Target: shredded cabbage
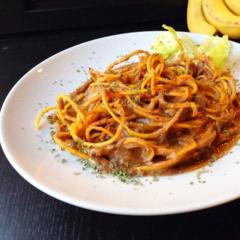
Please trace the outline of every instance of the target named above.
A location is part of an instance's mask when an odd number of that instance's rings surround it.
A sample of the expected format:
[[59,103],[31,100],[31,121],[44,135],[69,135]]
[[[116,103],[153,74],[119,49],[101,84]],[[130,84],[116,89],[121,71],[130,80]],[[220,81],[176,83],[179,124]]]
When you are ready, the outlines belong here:
[[212,58],[213,62],[217,68],[221,68],[224,64],[229,56],[230,50],[230,44],[227,36],[220,37],[216,36],[212,36],[208,38],[205,42],[199,45],[194,42],[190,37],[185,34],[179,34],[171,27],[164,25],[162,27],[168,31],[162,33],[154,39],[153,44],[151,48],[153,53],[158,53],[162,55],[164,59],[170,59],[177,56],[183,52],[189,57],[193,57],[199,54],[203,53]]

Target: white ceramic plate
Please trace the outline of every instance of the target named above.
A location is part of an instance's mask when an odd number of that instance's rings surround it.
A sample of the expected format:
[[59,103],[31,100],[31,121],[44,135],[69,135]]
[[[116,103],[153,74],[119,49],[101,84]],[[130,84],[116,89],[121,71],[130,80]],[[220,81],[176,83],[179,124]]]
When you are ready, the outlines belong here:
[[[231,153],[225,156],[212,165],[193,172],[169,177],[165,176],[161,177],[156,181],[150,177],[141,179],[142,185],[126,184],[111,176],[102,178],[93,174],[91,170],[82,171],[82,165],[71,155],[58,149],[51,141],[49,129],[45,128],[41,131],[36,130],[33,123],[37,114],[43,106],[54,104],[56,95],[60,93],[67,93],[72,91],[87,79],[87,68],[92,67],[102,70],[119,56],[135,49],[144,49],[149,50],[154,38],[160,32],[139,32],[116,35],[87,42],[68,49],[53,56],[36,66],[20,79],[10,92],[2,106],[1,115],[1,141],[2,147],[11,164],[23,177],[33,185],[44,192],[62,201],[81,207],[104,212],[133,215],[150,215],[169,214],[192,211],[213,206],[238,198],[240,194],[240,166],[239,162],[240,146],[235,146]],[[232,42],[232,49],[229,64],[236,75],[240,76],[240,69],[234,63],[240,59],[240,45]],[[189,34],[195,41],[200,42],[207,37],[194,34]]]

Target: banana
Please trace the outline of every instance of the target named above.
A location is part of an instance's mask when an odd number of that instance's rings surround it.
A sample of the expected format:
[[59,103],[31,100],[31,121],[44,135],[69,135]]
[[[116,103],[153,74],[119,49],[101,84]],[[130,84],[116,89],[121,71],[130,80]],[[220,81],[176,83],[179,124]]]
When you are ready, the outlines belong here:
[[216,33],[217,29],[213,26],[208,23],[205,18],[203,14],[202,7],[202,0],[190,0],[188,1],[187,14],[187,22],[188,28],[190,32],[205,34],[212,35]]
[[202,6],[204,14],[208,22],[217,28],[218,31],[229,36],[231,38],[240,38],[240,16],[237,16],[232,13],[225,5],[223,0],[202,0]]
[[224,0],[225,2],[225,3],[230,10],[237,15],[240,15],[240,1],[238,0]]

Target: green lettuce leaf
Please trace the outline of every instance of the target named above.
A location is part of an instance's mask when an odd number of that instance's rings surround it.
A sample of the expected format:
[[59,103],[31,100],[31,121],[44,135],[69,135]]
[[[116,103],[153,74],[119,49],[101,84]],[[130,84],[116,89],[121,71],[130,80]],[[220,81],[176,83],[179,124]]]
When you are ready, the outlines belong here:
[[208,38],[205,42],[199,45],[194,42],[190,37],[185,34],[177,34],[175,30],[171,27],[164,25],[163,24],[163,28],[167,30],[166,32],[162,32],[160,35],[155,38],[153,44],[151,48],[153,53],[157,53],[162,55],[164,59],[168,60],[177,56],[181,53],[185,54],[191,58],[196,56],[199,54],[205,54],[212,58],[214,64],[219,70],[223,66],[227,59],[229,55],[230,51],[230,44],[227,36],[220,37],[216,36],[212,36]]
[[199,52],[204,53],[208,56],[211,57],[214,63],[217,68],[221,68],[223,66],[227,59],[229,55],[230,51],[230,44],[228,40],[228,38],[226,35],[222,37],[218,37],[218,36],[208,38],[207,41],[199,46]]
[[155,53],[161,54],[165,60],[166,59],[168,58],[179,51],[179,47],[172,35],[171,33],[167,32],[163,32],[161,35],[157,36],[154,40],[154,42],[152,46],[152,51]]

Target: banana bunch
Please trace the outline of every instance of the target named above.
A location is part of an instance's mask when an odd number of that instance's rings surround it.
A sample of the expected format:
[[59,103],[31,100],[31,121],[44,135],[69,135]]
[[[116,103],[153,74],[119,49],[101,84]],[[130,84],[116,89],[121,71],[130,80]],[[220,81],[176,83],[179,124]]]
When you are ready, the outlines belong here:
[[189,31],[204,34],[213,35],[217,32],[221,33],[228,36],[233,39],[240,39],[240,0],[188,0],[187,17],[187,22]]

